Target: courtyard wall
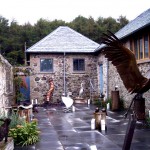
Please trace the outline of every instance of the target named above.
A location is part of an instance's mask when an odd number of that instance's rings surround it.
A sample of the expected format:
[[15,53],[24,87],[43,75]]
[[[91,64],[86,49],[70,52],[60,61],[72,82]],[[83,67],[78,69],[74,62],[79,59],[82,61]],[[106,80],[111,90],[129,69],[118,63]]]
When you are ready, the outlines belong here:
[[7,111],[13,102],[14,94],[13,76],[13,68],[11,64],[1,55],[0,56],[0,113],[7,112]]

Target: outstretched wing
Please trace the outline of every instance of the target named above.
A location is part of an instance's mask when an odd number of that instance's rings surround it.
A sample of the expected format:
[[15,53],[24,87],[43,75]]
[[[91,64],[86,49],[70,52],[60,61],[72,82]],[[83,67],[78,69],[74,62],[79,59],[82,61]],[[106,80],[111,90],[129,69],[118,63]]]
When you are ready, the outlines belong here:
[[102,50],[102,52],[109,61],[111,61],[114,66],[116,66],[118,72],[124,84],[124,85],[128,91],[128,92],[133,93],[139,93],[149,80],[143,76],[142,75],[140,72],[136,62],[135,56],[132,51],[125,47],[121,42],[113,33],[109,32],[109,35],[105,34],[104,33],[104,37],[101,38],[101,43],[102,43],[106,44]]

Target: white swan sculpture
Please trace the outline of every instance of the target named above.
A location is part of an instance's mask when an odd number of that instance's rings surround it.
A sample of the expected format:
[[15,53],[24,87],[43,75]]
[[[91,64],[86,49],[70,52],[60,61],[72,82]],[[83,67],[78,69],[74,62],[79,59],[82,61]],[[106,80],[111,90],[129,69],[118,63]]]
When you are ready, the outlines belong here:
[[64,111],[67,112],[71,111],[73,109],[71,108],[73,104],[73,100],[70,96],[69,98],[69,95],[66,96],[62,96],[61,99],[62,97],[62,101],[65,105]]

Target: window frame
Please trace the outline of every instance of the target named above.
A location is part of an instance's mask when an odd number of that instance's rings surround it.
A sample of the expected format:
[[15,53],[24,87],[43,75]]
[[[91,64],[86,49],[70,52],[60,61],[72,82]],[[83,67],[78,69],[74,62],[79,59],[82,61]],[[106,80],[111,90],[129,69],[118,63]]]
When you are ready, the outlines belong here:
[[[144,57],[146,59],[149,58],[149,55],[150,55],[150,43],[149,43],[149,35],[147,34],[145,34],[143,38],[144,38],[144,43],[143,44],[145,45],[143,47],[144,47]],[[146,43],[145,37],[147,37],[147,47],[145,46],[146,45],[145,43]],[[146,48],[147,48],[147,51],[146,51]],[[147,55],[145,56],[145,55]],[[146,53],[147,53],[147,54]],[[147,56],[147,57],[146,57]]]
[[[141,60],[146,60],[150,58],[150,40],[149,35],[150,34],[146,33],[145,34],[137,36],[137,38],[133,39],[133,44],[131,46],[135,55],[136,59],[136,60],[140,61]],[[146,44],[145,40],[147,40],[147,46],[145,46],[145,42]],[[147,47],[147,51],[146,49]],[[145,38],[146,37],[148,38]]]
[[[85,72],[85,58],[73,58],[72,65],[73,63],[73,72],[79,72],[77,73],[84,72]],[[78,61],[76,62],[77,64],[76,65],[78,66],[75,66],[75,61]],[[84,62],[81,62],[82,61]],[[81,65],[82,65],[82,66],[81,67]]]
[[[48,73],[53,72],[53,58],[40,58],[40,72],[44,73],[42,72],[44,72]],[[50,69],[49,69],[45,68],[47,69],[42,69],[42,65],[41,67],[42,63],[41,65],[42,61],[41,63],[42,59],[44,62],[44,60],[48,60],[46,61],[50,60],[52,64],[51,65]],[[46,65],[48,65],[47,63]]]

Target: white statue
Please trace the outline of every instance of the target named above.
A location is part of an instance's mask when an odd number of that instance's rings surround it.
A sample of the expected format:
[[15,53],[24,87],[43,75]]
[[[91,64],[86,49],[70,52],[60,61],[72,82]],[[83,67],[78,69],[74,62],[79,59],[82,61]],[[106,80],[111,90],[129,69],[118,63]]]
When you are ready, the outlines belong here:
[[79,97],[83,98],[82,97],[84,89],[83,86],[83,82],[81,82],[81,85],[79,93]]

